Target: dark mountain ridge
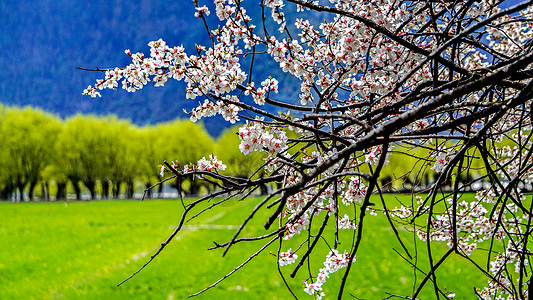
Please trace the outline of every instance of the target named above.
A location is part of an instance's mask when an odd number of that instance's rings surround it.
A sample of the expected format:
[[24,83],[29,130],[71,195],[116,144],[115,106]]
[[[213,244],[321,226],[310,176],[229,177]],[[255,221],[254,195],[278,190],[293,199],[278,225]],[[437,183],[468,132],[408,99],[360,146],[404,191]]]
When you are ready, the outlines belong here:
[[[184,45],[188,52],[192,53],[195,43],[206,45],[211,44],[202,21],[194,16],[195,8],[192,1],[104,0],[82,1],[78,0],[68,1],[63,0],[19,1],[8,0],[0,2],[0,63],[0,102],[8,105],[37,107],[65,118],[78,113],[102,115],[113,114],[129,120],[138,125],[153,124],[187,116],[183,111],[195,107],[203,99],[187,100],[183,82],[170,81],[162,88],[150,84],[140,91],[129,93],[120,88],[117,92],[108,90],[102,91],[102,98],[91,98],[80,94],[89,85],[94,85],[96,79],[104,77],[102,73],[79,70],[75,67],[97,68],[124,67],[132,61],[124,52],[125,48],[135,52],[149,52],[148,42],[161,38],[171,46]],[[294,86],[295,79],[279,70],[272,60],[257,59],[254,65],[254,79],[257,84],[270,75],[275,76],[280,82],[280,91],[276,100],[298,102],[299,85]],[[221,117],[202,119],[210,135],[216,136],[227,126]],[[256,21],[260,19],[261,12],[256,2],[246,2],[249,13]],[[216,28],[218,20],[211,6],[212,15],[208,19],[212,28]],[[295,15],[294,8],[286,7],[286,15]],[[276,107],[265,108],[277,113]]]

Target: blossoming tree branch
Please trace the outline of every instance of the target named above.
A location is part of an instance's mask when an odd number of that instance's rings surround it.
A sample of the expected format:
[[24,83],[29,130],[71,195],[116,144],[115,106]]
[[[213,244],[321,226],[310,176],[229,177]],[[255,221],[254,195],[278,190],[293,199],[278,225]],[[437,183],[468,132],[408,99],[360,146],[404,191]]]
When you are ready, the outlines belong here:
[[[161,171],[166,180],[196,177],[216,185],[215,191],[187,205],[177,228],[150,261],[161,251],[193,216],[192,208],[208,201],[211,205],[200,213],[209,213],[229,199],[245,200],[262,186],[269,185],[274,189],[260,200],[229,241],[214,244],[226,252],[237,243],[261,243],[260,249],[210,288],[238,270],[274,243],[278,244],[277,259],[278,269],[291,268],[290,277],[301,271],[309,273],[303,290],[319,299],[325,296],[323,286],[333,273],[342,277],[337,298],[343,297],[348,276],[361,248],[369,218],[386,217],[401,246],[398,252],[417,272],[417,284],[410,295],[389,295],[414,300],[425,286],[431,286],[436,298],[451,299],[456,295],[442,288],[437,279],[439,266],[452,257],[461,257],[486,276],[486,284],[471,290],[481,299],[522,299],[532,297],[529,239],[533,230],[531,195],[524,192],[533,179],[532,103],[533,93],[533,1],[472,1],[332,0],[328,1],[282,0],[241,1],[237,0],[215,0],[206,6],[194,1],[196,16],[205,26],[210,43],[191,49],[169,45],[161,39],[149,43],[150,54],[125,52],[133,60],[129,66],[98,70],[106,75],[82,92],[93,97],[100,96],[100,90],[122,88],[132,93],[151,83],[162,87],[169,79],[187,82],[186,97],[200,104],[189,112],[191,122],[219,114],[230,123],[242,122],[238,132],[242,154],[260,151],[268,154],[263,164],[250,178],[237,178],[224,175],[225,164],[212,155],[190,166],[163,162]],[[264,220],[264,235],[242,238],[241,233],[257,213],[265,210],[271,216]],[[402,159],[416,161],[405,173],[383,181],[382,169]],[[278,73],[287,72],[299,93],[296,99],[283,94]],[[384,201],[383,192],[401,188],[412,197],[407,203]],[[400,228],[427,246],[413,249],[404,244]],[[282,71],[270,74],[253,73],[257,66],[269,61]],[[327,247],[330,251],[325,257],[315,254],[318,247]],[[437,255],[434,247],[446,245],[449,250]],[[415,260],[417,256],[429,257],[426,266]],[[254,20],[249,14],[252,10],[262,12]],[[309,268],[300,268],[311,261],[318,261]],[[296,247],[284,246],[293,239]],[[475,190],[475,197],[465,196]]]

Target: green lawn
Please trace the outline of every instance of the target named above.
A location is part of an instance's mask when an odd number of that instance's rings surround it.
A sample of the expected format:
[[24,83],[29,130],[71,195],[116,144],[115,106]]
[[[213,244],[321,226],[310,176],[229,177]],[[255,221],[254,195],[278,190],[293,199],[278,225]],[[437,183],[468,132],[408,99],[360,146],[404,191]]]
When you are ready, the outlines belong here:
[[[240,222],[257,203],[257,198],[244,203],[231,202],[193,221],[146,269],[120,287],[115,286],[143,264],[177,225],[182,209],[180,200],[120,201],[103,201],[56,203],[0,203],[0,299],[184,299],[190,294],[200,290],[226,274],[262,245],[256,243],[238,244],[222,259],[220,251],[207,251],[214,241],[223,242],[232,236]],[[411,293],[413,286],[413,269],[391,249],[401,249],[383,215],[369,219],[365,229],[363,244],[351,273],[346,291],[360,298],[375,299],[386,297],[385,291],[396,293]],[[267,252],[217,286],[196,298],[201,299],[289,299],[290,296],[276,270],[275,257]],[[465,295],[464,299],[472,299],[472,287],[476,284],[481,287],[486,280],[460,259],[456,259],[445,264],[439,273],[439,281],[450,291]],[[300,299],[313,299],[304,293],[302,281],[306,278],[306,268],[302,268],[296,279],[291,280],[291,286]],[[327,298],[334,298],[342,272],[331,275],[325,286]],[[262,234],[264,218],[259,215],[244,235]],[[312,275],[316,275],[324,256],[317,258],[311,266]],[[431,289],[426,289],[419,297],[423,299],[433,298]],[[319,242],[319,251],[323,256],[329,250]],[[284,244],[283,249],[298,247],[294,242]],[[282,268],[286,274],[292,272],[293,265]],[[268,250],[275,253],[279,244],[275,243]],[[406,240],[408,247],[413,248],[416,241]],[[423,248],[423,243],[417,240],[417,246]],[[448,249],[443,244],[441,254]],[[422,254],[418,261],[426,260]]]

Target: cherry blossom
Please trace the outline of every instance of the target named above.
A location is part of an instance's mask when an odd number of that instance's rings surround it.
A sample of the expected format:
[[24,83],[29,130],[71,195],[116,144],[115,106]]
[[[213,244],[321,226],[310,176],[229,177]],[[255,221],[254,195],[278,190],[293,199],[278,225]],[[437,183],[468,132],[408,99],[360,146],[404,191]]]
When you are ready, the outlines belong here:
[[[238,123],[239,149],[244,156],[256,151],[265,153],[265,163],[248,179],[224,175],[226,167],[214,154],[182,167],[162,165],[160,171],[178,177],[196,176],[218,186],[213,194],[197,200],[201,202],[228,195],[246,198],[261,186],[268,186],[272,191],[260,201],[243,226],[261,209],[269,209],[264,236],[302,245],[296,252],[310,250],[314,241],[330,250],[326,257],[306,256],[306,261],[319,260],[323,266],[316,276],[310,272],[303,291],[319,299],[326,296],[322,288],[330,274],[342,269],[348,273],[363,240],[360,231],[368,218],[385,218],[427,243],[428,247],[450,247],[450,253],[467,258],[477,253],[491,263],[481,272],[489,278],[485,287],[476,287],[476,297],[484,299],[519,299],[527,295],[528,240],[532,229],[528,193],[533,181],[532,92],[533,5],[528,1],[511,6],[501,1],[394,1],[390,0],[346,1],[262,0],[259,7],[249,1],[213,0],[215,14],[206,6],[195,5],[195,16],[207,27],[210,43],[189,48],[169,45],[161,39],[149,42],[149,54],[124,51],[132,62],[127,66],[101,70],[104,76],[82,92],[86,95],[99,98],[105,89],[137,92],[149,83],[162,88],[170,79],[186,82],[184,101],[194,101],[194,106],[187,114],[192,122],[220,114],[230,124]],[[389,203],[381,198],[386,188],[390,191],[400,190],[412,198]],[[277,257],[280,266],[293,263],[298,257],[290,249]],[[240,228],[232,240],[214,247],[227,249],[240,240]],[[412,166],[390,175],[394,167],[413,161]],[[340,229],[353,233],[353,239],[341,241]],[[253,19],[247,11],[253,8],[262,11],[260,19]],[[432,272],[424,272],[421,285],[432,282]],[[351,245],[350,252],[339,253],[338,246]],[[264,61],[270,62],[262,73],[255,72]],[[346,275],[338,288],[341,297],[346,283]],[[397,297],[416,298],[421,287],[410,295]],[[483,251],[490,243],[498,245],[489,251]],[[335,228],[315,233],[322,226]],[[415,257],[424,255],[417,247]],[[456,294],[447,292],[446,297],[454,298]],[[274,66],[280,69],[268,74]]]
[[285,252],[281,252],[279,255],[279,262],[280,266],[284,266],[286,265],[293,264],[296,260],[298,257],[299,256],[290,250],[292,249],[289,249],[289,250]]

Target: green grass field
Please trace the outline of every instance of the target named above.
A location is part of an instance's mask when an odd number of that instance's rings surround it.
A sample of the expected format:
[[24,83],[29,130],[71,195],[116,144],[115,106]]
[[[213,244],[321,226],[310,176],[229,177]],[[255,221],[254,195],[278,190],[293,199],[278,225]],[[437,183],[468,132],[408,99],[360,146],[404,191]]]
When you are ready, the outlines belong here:
[[[238,244],[222,259],[220,251],[207,251],[214,241],[224,242],[231,237],[240,222],[257,203],[257,198],[244,203],[231,202],[196,219],[143,271],[119,288],[115,286],[141,266],[175,228],[183,209],[180,200],[121,201],[106,201],[51,203],[0,203],[0,299],[183,299],[207,286],[226,274],[262,245],[257,243]],[[396,254],[392,248],[401,249],[383,216],[371,217],[365,227],[364,240],[346,287],[346,299],[352,299],[349,294],[366,299],[379,299],[387,296],[386,292],[409,294],[413,288],[413,269]],[[291,299],[277,271],[274,257],[267,252],[255,259],[247,266],[214,288],[195,298],[202,299]],[[458,295],[458,299],[473,299],[472,289],[474,285],[482,287],[486,280],[462,260],[458,258],[446,263],[439,271],[439,283]],[[294,291],[301,299],[313,299],[304,293],[302,281],[308,276],[303,267],[296,279],[288,278]],[[335,298],[342,272],[331,275],[324,288],[328,299]],[[258,215],[245,235],[261,234],[264,217]],[[420,294],[421,299],[433,299],[431,285]],[[316,275],[324,256],[311,264],[312,275]],[[297,248],[296,244],[285,243],[282,249]],[[321,243],[319,252],[323,255],[329,250]],[[282,268],[285,274],[292,272],[293,265]],[[414,248],[415,240],[406,240],[408,247]],[[276,243],[268,250],[274,253],[278,250]],[[448,249],[443,244],[441,254]],[[423,243],[416,241],[418,247],[423,247]],[[423,262],[425,258],[420,256],[419,261]]]

